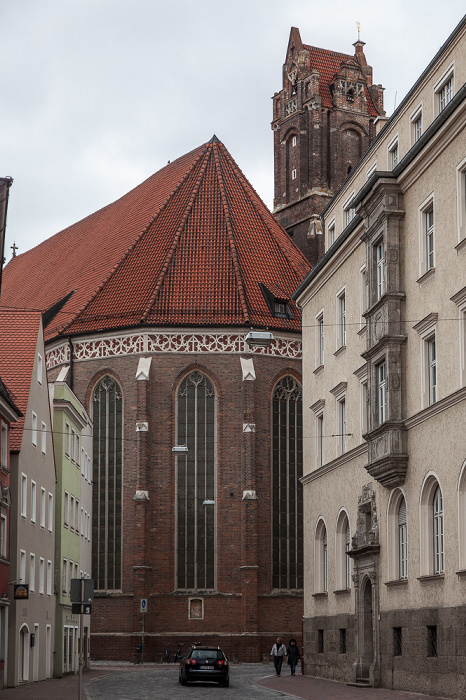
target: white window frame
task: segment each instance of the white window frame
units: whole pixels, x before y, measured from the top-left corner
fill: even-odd
[[[325,346],[324,317],[324,311],[322,308],[315,317],[316,339],[316,369],[321,367],[324,365],[325,353]]]
[[[426,408],[431,405],[431,401],[430,382],[431,378],[430,373],[431,369],[429,361],[429,342],[433,339],[438,339],[437,328],[437,323],[438,313],[431,313],[413,327],[419,333],[420,339],[420,353],[421,407]],[[435,386],[436,402],[439,398],[438,387],[438,369],[436,360],[435,365],[436,382]],[[438,354],[438,349],[436,345],[436,357]]]
[[[70,457],[70,424],[67,422],[65,422],[65,456]]]
[[[43,371],[43,360],[42,355],[38,352],[37,359],[37,380],[40,385],[42,385]]]
[[[74,531],[75,527],[75,498],[71,493],[70,496],[70,501],[69,522],[69,527],[71,531]]]
[[[47,428],[46,423],[42,421],[41,424],[41,453],[46,456],[46,446]]]
[[[402,581],[408,579],[408,513],[406,496],[401,488],[395,488],[390,495],[387,510],[387,548],[388,556],[387,560],[388,568],[388,577],[389,581]],[[405,529],[401,533],[400,526],[400,506],[404,500],[406,508],[406,520]]]
[[[31,427],[32,427],[31,433],[32,443],[33,446],[37,447],[37,436],[38,424],[37,415],[33,410],[32,415],[32,423]]]
[[[27,516],[27,475],[23,473],[21,475],[21,517],[26,518]]]
[[[35,523],[36,521],[37,509],[37,495],[36,482],[33,480],[31,480],[31,491],[30,495],[31,501],[31,522]]]
[[[1,434],[0,438],[1,442],[0,463],[1,468],[8,470],[8,428],[7,424],[2,421],[1,424]]]
[[[53,569],[53,564],[51,560],[47,560],[47,586],[46,593],[47,591],[47,596],[51,596],[52,594]]]
[[[435,271],[435,202],[434,193],[431,193],[427,199],[420,205],[419,210],[419,270],[420,278],[418,282],[426,281]],[[429,215],[432,211],[432,225],[429,227]]]
[[[442,112],[453,98],[455,93],[454,78],[454,64],[451,64],[434,86],[434,113],[436,116]]]
[[[367,310],[369,305],[368,302],[367,272],[366,263],[359,269],[360,277],[360,330],[367,327],[367,323],[364,314]]]
[[[466,247],[466,158],[464,158],[457,167],[457,208],[458,230],[458,243],[457,252],[460,252],[465,248],[459,244],[464,243]]]
[[[8,521],[6,513],[1,513],[0,516],[0,557],[6,559],[8,551],[7,550],[8,534],[7,529],[8,525]]]
[[[400,160],[399,155],[399,138],[397,133],[388,145],[387,149],[388,151],[388,169],[393,170],[398,164]]]
[[[439,488],[443,498],[443,490],[435,472],[429,472],[426,476],[421,490],[420,507],[420,570],[421,576],[430,576],[443,574],[445,570],[444,531],[444,509],[437,513],[434,513],[434,502],[436,495],[436,489]]]
[[[314,567],[315,579],[314,581],[315,593],[319,593],[324,594],[328,592],[328,543],[327,528],[324,519],[319,517],[316,527],[314,541],[315,546],[314,561],[315,565]]]
[[[297,172],[296,168],[293,168],[291,172],[291,178],[292,180],[296,180],[297,178]]]
[[[45,501],[46,493],[45,488],[41,487],[40,513],[40,527],[44,529],[45,529],[45,521],[46,517],[45,510]]]
[[[356,215],[355,208],[351,207],[351,204],[355,196],[354,190],[347,199],[343,205],[344,229],[349,225]]]
[[[376,365],[377,383],[377,407],[378,425],[382,425],[387,419],[387,363],[385,357],[384,360]]]
[[[458,307],[459,330],[459,369],[460,375],[459,379],[461,388],[466,386],[466,286],[450,298]]]
[[[19,566],[19,579],[20,583],[26,583],[26,551],[22,549],[20,549]]]
[[[45,571],[45,567],[44,558],[40,556],[39,563],[39,595],[44,595],[44,585]]]
[[[346,296],[346,286],[338,291],[336,296],[337,318],[337,350],[346,346],[347,325]]]
[[[381,299],[385,293],[386,283],[386,269],[385,248],[383,239],[381,239],[374,245],[375,251],[376,277],[376,299],[377,301]]]
[[[294,147],[297,145],[297,138],[296,136],[292,136],[291,142],[291,146]]]
[[[62,560],[62,593],[66,595],[68,590],[68,586],[67,582],[68,578],[68,561],[65,557]]]
[[[351,558],[347,555],[351,548],[351,541],[349,519],[346,510],[341,509],[338,515],[336,528],[335,551],[335,573],[337,590],[342,591],[351,589]]]
[[[337,428],[339,440],[339,454],[342,455],[347,452],[347,418],[346,397],[346,393],[344,396],[337,400]]]
[[[48,497],[48,528],[49,532],[53,532],[54,513],[53,502],[53,494],[49,492]]]
[[[35,555],[34,553],[30,553],[29,576],[29,591],[32,593],[36,592],[35,591]]]
[[[335,217],[333,217],[331,221],[329,223],[327,227],[327,247],[329,248],[332,246],[336,239],[336,224]]]
[[[437,358],[436,337],[435,333],[426,339],[427,363],[428,393],[428,402],[430,406],[437,402],[438,398],[437,375]]]
[[[69,510],[70,496],[69,492],[65,490],[64,495],[64,504],[63,523],[65,527],[69,527],[69,520],[70,514]]]
[[[422,135],[423,131],[422,127],[423,117],[422,103],[417,106],[413,113],[410,115],[411,131],[411,144],[413,145],[419,140]]]

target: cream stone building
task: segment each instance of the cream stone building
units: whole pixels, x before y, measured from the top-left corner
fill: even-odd
[[[466,697],[466,437],[464,428],[466,409],[466,17],[453,32],[390,119],[376,119],[379,134],[324,211],[325,253],[293,296],[303,308],[304,450],[305,592],[304,643],[306,673],[367,685],[378,685],[457,698]]]

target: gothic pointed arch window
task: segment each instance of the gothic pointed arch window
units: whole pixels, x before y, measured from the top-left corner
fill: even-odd
[[[303,495],[301,481],[303,461],[302,452],[302,390],[297,380],[291,376],[285,376],[276,384],[272,398],[272,484],[273,496],[272,500],[273,514],[273,587],[279,589],[303,589]]]
[[[111,376],[106,375],[97,384],[92,395],[93,435],[93,493],[92,564],[96,590],[121,590],[121,551],[122,543],[121,536],[122,514],[122,451],[123,429],[122,394],[120,386]]]
[[[209,378],[195,369],[180,382],[177,393],[177,428],[176,445],[187,447],[187,452],[176,453],[176,473],[177,495],[176,511],[177,521],[177,589],[213,589],[215,585],[215,550],[216,442],[216,397],[214,387]]]

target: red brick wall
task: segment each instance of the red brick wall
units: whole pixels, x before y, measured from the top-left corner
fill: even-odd
[[[176,639],[190,644],[198,638],[227,648],[227,653],[238,655],[243,661],[260,661],[262,653],[268,652],[277,634],[297,636],[301,629],[302,597],[272,594],[271,503],[271,393],[276,382],[283,374],[291,373],[299,378],[301,361],[254,355],[257,380],[251,385],[242,381],[240,356],[231,354],[161,354],[153,355],[150,383],[135,380],[139,355],[74,363],[74,391],[87,407],[96,380],[109,371],[121,385],[124,401],[123,594],[97,595],[93,606],[91,646],[92,657],[128,659],[134,652],[142,627],[142,616],[139,612],[139,597],[148,597],[148,610],[144,620],[147,637],[146,659],[156,660],[170,639],[173,654]],[[175,398],[177,385],[186,372],[195,368],[206,373],[215,385],[218,398],[217,433],[217,593],[203,595],[193,592],[193,597],[204,597],[204,620],[188,620],[188,594],[175,592],[175,459],[171,450],[175,442]],[[242,501],[242,493],[246,486],[244,469],[249,457],[244,451],[248,449],[242,430],[244,409],[251,401],[256,425],[253,454],[258,501]],[[147,488],[151,501],[134,502],[135,488]],[[136,434],[135,421],[148,418],[150,432]],[[257,540],[256,569],[241,570],[245,562],[250,566],[251,550]],[[245,403],[244,393],[247,388],[251,395]]]

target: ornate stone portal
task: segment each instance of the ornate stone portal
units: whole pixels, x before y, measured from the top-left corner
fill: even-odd
[[[354,572],[352,576],[355,588],[356,640],[356,660],[353,666],[353,682],[376,686],[380,685],[379,596],[379,532],[376,507],[375,493],[372,488],[372,482],[363,487],[362,493],[358,500],[358,512],[356,532],[352,538],[352,548],[348,554],[354,559]]]

